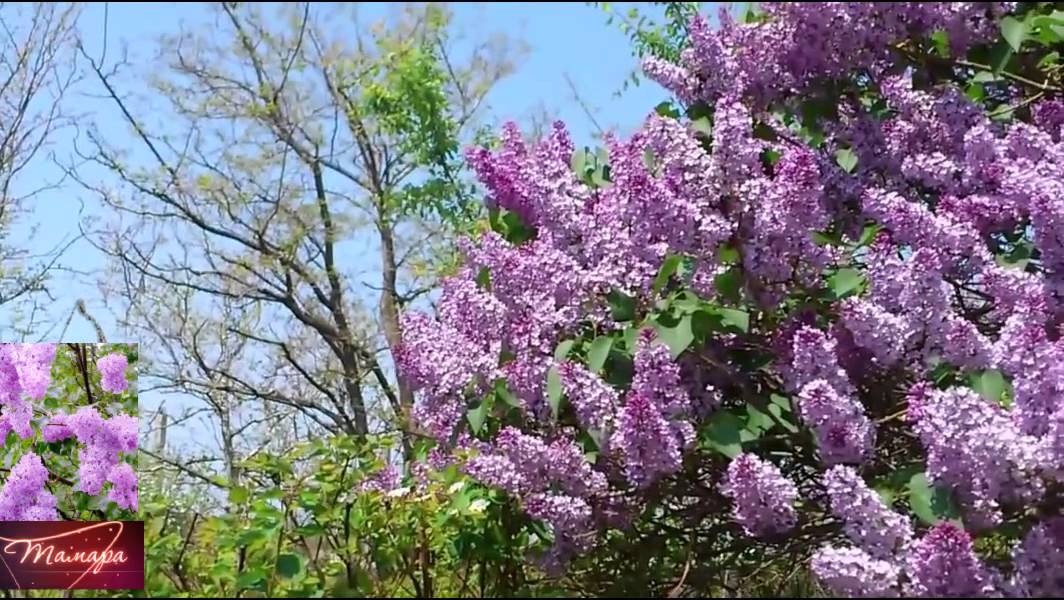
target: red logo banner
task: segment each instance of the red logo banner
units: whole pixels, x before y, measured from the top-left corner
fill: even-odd
[[[143,521],[69,522],[28,522],[0,522],[0,589],[144,589],[144,566]]]

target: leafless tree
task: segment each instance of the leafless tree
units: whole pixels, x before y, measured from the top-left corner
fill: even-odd
[[[76,52],[74,47],[78,9],[74,3],[0,3],[0,306],[4,312],[0,324],[15,331],[4,335],[22,338],[34,335],[34,326],[42,314],[40,300],[50,294],[45,281],[68,243],[64,242],[53,248],[35,250],[27,247],[24,239],[15,239],[13,233],[17,225],[25,225],[27,233],[20,238],[31,238],[35,226],[30,220],[34,198],[59,182],[36,179],[38,171],[30,174],[31,167],[45,159],[56,132],[69,124],[71,115],[65,110],[63,99],[68,90],[77,80]]]
[[[281,453],[293,440],[320,431],[357,434],[399,427],[408,443],[414,433],[406,422],[413,395],[394,374],[391,355],[399,341],[399,311],[432,288],[436,245],[448,228],[434,211],[410,210],[411,190],[434,177],[463,190],[459,175],[425,158],[418,136],[425,128],[395,121],[410,117],[403,103],[443,101],[438,117],[451,127],[450,155],[471,138],[490,89],[511,70],[510,47],[504,38],[490,38],[457,50],[447,8],[432,4],[407,5],[391,14],[386,24],[366,25],[352,9],[304,4],[279,8],[241,3],[217,4],[216,28],[163,39],[148,99],[131,97],[122,82],[124,63],[109,66],[82,51],[96,79],[135,134],[137,147],[122,149],[98,129],[90,130],[81,151],[87,167],[102,167],[121,183],[110,187],[74,168],[75,176],[119,217],[91,230],[93,242],[114,260],[108,293],[122,324],[140,338],[146,360],[145,389],[194,398],[207,408],[229,477],[238,478],[238,458],[263,449]]]

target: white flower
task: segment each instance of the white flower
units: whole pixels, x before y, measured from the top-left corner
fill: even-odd
[[[401,488],[396,488],[387,492],[386,496],[392,498],[396,498],[404,496],[410,492],[410,487],[399,487]]]
[[[468,512],[475,515],[483,513],[489,505],[491,503],[485,499],[477,499],[470,503],[468,508]]]
[[[458,492],[463,489],[465,485],[465,481],[458,481],[451,485],[448,489],[448,494],[454,494]]]

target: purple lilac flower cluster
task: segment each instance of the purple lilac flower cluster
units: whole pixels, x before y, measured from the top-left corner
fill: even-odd
[[[134,468],[122,459],[136,452],[138,424],[137,418],[121,414],[105,419],[92,407],[83,407],[73,414],[58,412],[50,414],[35,405],[50,393],[52,368],[57,352],[56,344],[1,344],[0,350],[0,439],[12,432],[24,439],[35,437],[38,429],[43,443],[54,443],[77,437],[79,444],[77,489],[92,495],[100,494],[105,484],[110,483],[107,498],[123,509],[137,511],[137,476]],[[0,520],[58,520],[55,497],[45,488],[50,476],[41,456],[29,451],[21,456],[5,482],[0,497]],[[125,371],[129,364],[124,354],[114,353],[102,357],[97,364],[103,390],[118,394],[129,388]],[[43,414],[43,418],[36,418],[34,413]]]
[[[585,535],[601,518],[610,491],[637,496],[682,473],[700,426],[738,400],[720,380],[740,367],[707,360],[710,348],[697,348],[674,357],[647,327],[630,348],[631,384],[613,384],[578,358],[554,359],[556,345],[590,330],[609,336],[633,325],[611,313],[609,295],[621,293],[646,313],[665,300],[656,275],[667,256],[684,256],[685,283],[704,300],[725,296],[721,275],[738,271],[744,304],[762,317],[750,338],[770,343],[776,355],[768,370],[815,441],[830,511],[855,547],[824,546],[811,561],[812,570],[832,591],[844,595],[1040,594],[1059,589],[1060,527],[1053,519],[1030,526],[1004,575],[987,567],[973,549],[972,535],[996,526],[1025,506],[1050,502],[1064,480],[1064,151],[1064,101],[1030,98],[1030,117],[1000,119],[954,84],[927,85],[900,56],[927,47],[930,35],[947,42],[949,57],[1000,39],[1002,20],[1016,3],[900,3],[762,3],[760,18],[739,23],[724,12],[715,28],[700,16],[689,24],[689,44],[676,65],[648,58],[644,70],[685,104],[712,112],[711,129],[654,114],[629,139],[607,138],[609,182],[594,185],[570,167],[576,146],[560,123],[539,143],[525,142],[515,125],[505,126],[497,149],[474,148],[467,155],[493,209],[512,213],[535,232],[531,240],[513,244],[494,231],[462,244],[465,264],[444,284],[436,318],[407,312],[398,367],[417,395],[414,417],[446,447],[461,434],[467,401],[504,379],[526,420],[480,442],[466,469],[481,482],[507,490],[560,533],[553,559],[588,546]],[[941,522],[919,536],[908,519],[880,502],[855,469],[876,458],[879,422],[915,438],[911,459],[926,463],[927,478],[959,503],[965,528]],[[773,462],[746,451],[732,460],[719,484],[738,522],[750,535],[769,536],[800,526],[796,502],[816,503]],[[836,111],[815,142],[802,137],[800,103],[827,81],[855,92],[837,97]],[[548,381],[555,371],[576,418],[565,426],[554,421]],[[1006,382],[1008,391],[994,399],[960,384],[986,376]],[[826,275],[845,274],[859,283],[837,297],[825,293]],[[591,431],[600,438],[599,457],[585,460],[579,446]],[[729,348],[734,334],[719,332],[708,346]],[[818,240],[828,230],[841,231],[842,243]],[[944,367],[955,379],[935,388]],[[821,302],[816,315],[793,308]],[[836,158],[846,151],[855,159],[845,166]],[[1017,262],[1005,255],[1014,250],[1029,258]]]

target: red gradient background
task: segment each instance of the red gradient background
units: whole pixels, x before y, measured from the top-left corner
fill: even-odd
[[[12,521],[0,523],[0,589],[144,589],[144,568],[143,521],[89,522],[33,522]],[[103,564],[98,573],[93,573],[93,565],[81,563],[55,563],[48,565],[43,557],[34,564],[35,551],[25,558],[27,545],[17,540],[37,540],[43,546],[54,544],[54,553],[61,550],[69,555],[76,552],[101,552],[109,547],[112,552],[123,552],[126,561],[121,564]]]

